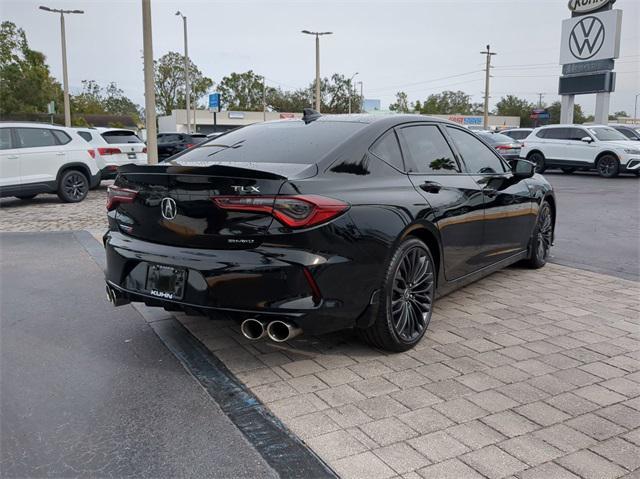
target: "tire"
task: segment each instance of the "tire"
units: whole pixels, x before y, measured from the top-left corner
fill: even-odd
[[[409,350],[419,342],[425,333],[431,318],[435,290],[436,270],[432,255],[425,243],[416,238],[410,238],[402,242],[393,255],[387,267],[382,284],[377,316],[373,324],[368,328],[361,331],[363,338],[374,347],[393,352],[401,352]]]
[[[536,173],[543,173],[546,169],[545,158],[543,154],[539,152],[533,152],[527,156],[527,160],[532,162],[536,165],[535,170]]]
[[[38,195],[36,194],[31,194],[27,195],[18,195],[15,197],[21,200],[28,201],[33,199]]]
[[[548,201],[544,201],[541,206],[536,225],[530,243],[530,257],[524,262],[530,267],[534,269],[542,268],[546,265],[553,236],[553,215],[551,207]]]
[[[58,192],[58,196],[63,202],[73,203],[82,201],[88,194],[90,184],[85,174],[78,170],[66,170],[60,178]]]
[[[561,168],[562,172],[566,174],[573,174],[576,170],[576,168],[570,167],[565,167]]]
[[[618,159],[615,156],[607,154],[598,159],[596,164],[596,168],[600,176],[606,178],[612,178],[618,176],[620,168],[620,164]]]

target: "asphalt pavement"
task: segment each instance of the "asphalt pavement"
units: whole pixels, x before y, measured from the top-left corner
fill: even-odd
[[[558,213],[555,244],[551,251],[552,256],[551,261],[556,263],[611,275],[630,280],[640,281],[640,179],[634,175],[622,175],[616,178],[608,179],[602,178],[594,173],[579,172],[569,175],[548,171],[545,176],[555,188],[558,204]]]
[[[276,473],[162,342],[136,310],[129,305],[115,309],[105,299],[102,271],[72,233],[10,233],[1,235],[0,288],[2,298],[0,351],[1,435],[0,477],[203,477],[248,478],[277,477]]]

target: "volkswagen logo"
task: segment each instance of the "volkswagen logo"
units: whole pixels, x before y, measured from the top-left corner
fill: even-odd
[[[172,220],[176,217],[177,213],[177,207],[176,203],[174,199],[169,197],[164,197],[161,202],[161,211],[162,217],[168,220]]]
[[[569,41],[570,50],[573,56],[580,60],[587,60],[593,57],[599,52],[603,45],[605,40],[605,28],[603,22],[595,16],[590,16],[583,19],[575,25],[570,34]]]

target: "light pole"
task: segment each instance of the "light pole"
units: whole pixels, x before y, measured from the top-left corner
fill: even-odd
[[[352,75],[353,76],[349,79],[348,86],[349,91],[348,96],[348,114],[350,115],[352,111],[351,110],[351,100],[352,86],[352,82],[355,77],[356,76],[360,73],[357,72]]]
[[[316,70],[315,91],[316,111],[320,112],[321,105],[320,92],[320,50],[319,37],[325,35],[331,35],[333,32],[314,32],[306,30],[302,30],[301,33],[311,35],[315,35],[316,45]]]
[[[637,121],[638,117],[638,97],[640,97],[640,93],[635,95],[635,99],[634,114],[634,123]]]
[[[69,95],[67,66],[66,45],[65,23],[64,14],[84,14],[84,11],[80,10],[72,10],[54,9],[44,6],[40,6],[39,9],[49,12],[60,14],[61,35],[62,55],[63,77],[64,99],[64,104],[65,126],[70,128],[71,124],[71,119]]]
[[[363,113],[364,113],[364,104],[363,87],[363,83],[364,82],[360,81],[356,83],[360,85],[360,112]]]
[[[157,147],[156,108],[155,96],[154,73],[152,38],[151,8],[150,0],[142,0],[143,40],[143,55],[144,73],[145,95],[145,119],[147,138],[147,160],[149,164],[158,164]]]
[[[489,109],[490,87],[490,81],[491,57],[498,54],[490,51],[490,45],[487,45],[486,50],[479,53],[486,55],[485,83],[484,106],[484,116],[483,125],[484,129],[488,129],[489,117]]]
[[[183,21],[184,45],[184,55],[185,85],[186,107],[186,111],[187,133],[191,133],[190,118],[190,94],[189,71],[188,45],[187,32],[187,17],[178,10],[175,15],[177,16],[181,16]],[[195,125],[195,112],[194,114],[194,127]]]

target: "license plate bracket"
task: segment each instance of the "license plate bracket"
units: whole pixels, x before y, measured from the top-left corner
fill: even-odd
[[[155,264],[149,264],[147,272],[146,289],[151,295],[162,299],[175,300],[179,300],[183,298],[187,274],[187,269],[170,266]]]

